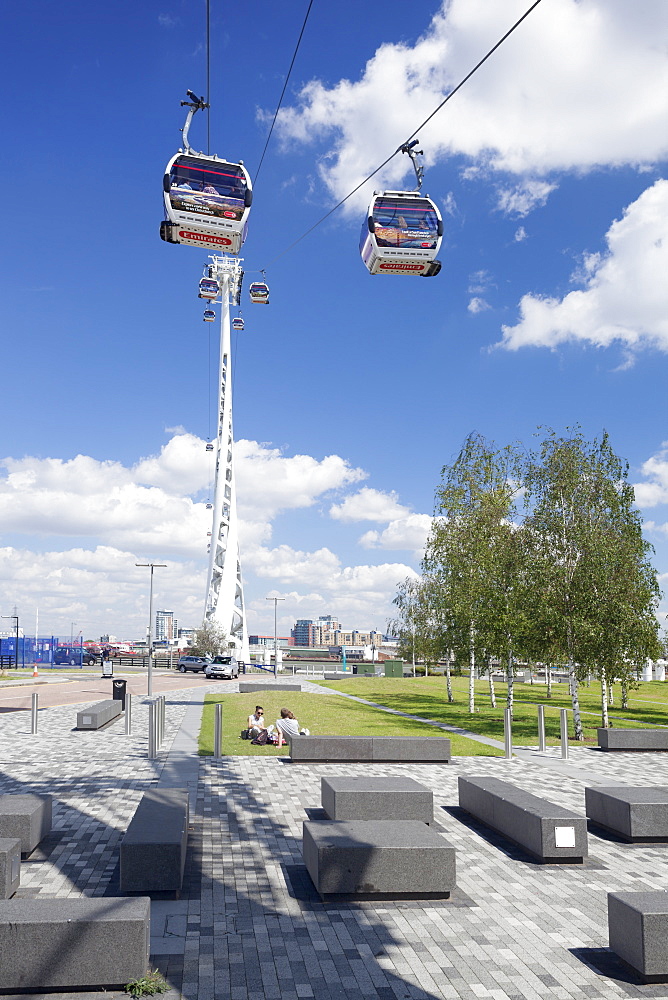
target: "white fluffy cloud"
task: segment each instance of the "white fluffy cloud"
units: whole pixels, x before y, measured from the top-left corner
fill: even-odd
[[[308,455],[284,456],[279,449],[267,447],[254,441],[241,440],[235,443],[235,469],[240,510],[244,517],[255,518],[259,517],[270,518],[282,510],[308,507],[314,504],[317,498],[330,491],[344,487],[366,478],[366,473],[361,469],[352,467],[338,455],[330,455],[320,461]]]
[[[650,508],[661,504],[668,503],[668,442],[664,442],[658,453],[649,458],[642,466],[642,472],[648,481],[634,484],[636,503],[641,508]]]
[[[360,539],[360,543],[363,547],[371,549],[400,550],[412,550],[421,558],[432,524],[432,519],[430,515],[413,513],[401,518],[392,520],[382,532],[372,530],[365,533]]]
[[[640,5],[623,0],[552,0],[539,6],[419,135],[429,161],[455,155],[467,157],[475,168],[521,175],[537,185],[538,203],[546,194],[541,179],[550,171],[656,163],[668,150],[665,122],[668,99],[668,68],[663,41],[668,30],[668,5],[662,0],[644,0]],[[526,9],[525,0],[445,0],[425,32],[412,47],[402,42],[382,45],[368,61],[358,81],[343,79],[331,86],[314,79],[302,89],[296,106],[282,110],[277,124],[285,141],[330,143],[320,162],[321,177],[337,200],[345,195],[406,139]],[[412,172],[406,156],[395,156],[372,186],[397,186]],[[525,184],[525,199],[508,194],[509,206],[520,216],[531,199]],[[359,204],[347,205],[354,212]]]
[[[503,326],[503,338],[499,346],[512,350],[527,346],[553,347],[566,341],[582,341],[602,348],[618,342],[631,353],[648,346],[668,352],[668,192],[668,180],[659,180],[643,192],[638,199],[627,207],[622,218],[613,222],[606,236],[607,252],[585,257],[585,288],[572,291],[562,298],[542,297],[530,294],[523,296],[520,303],[521,320],[516,326]]]
[[[529,179],[511,188],[504,187],[498,190],[498,207],[503,213],[512,217],[525,217],[535,208],[544,205],[550,193],[555,189],[556,185],[542,181]]]
[[[203,440],[178,428],[157,455],[146,457],[131,466],[81,455],[69,460],[28,458],[0,460],[0,519],[5,547],[0,549],[0,576],[7,605],[19,604],[21,616],[31,617],[39,607],[41,630],[68,633],[72,622],[90,637],[108,630],[127,637],[141,636],[146,625],[148,576],[134,564],[154,559],[168,566],[155,574],[155,604],[174,609],[183,625],[197,624],[201,617],[205,585],[207,532],[211,529],[211,514],[197,497],[209,485],[210,461]],[[345,493],[367,475],[334,454],[320,460],[306,455],[287,456],[277,449],[251,441],[239,441],[235,453],[243,566],[249,596],[258,585],[290,586],[296,616],[338,612],[353,624],[380,625],[386,618],[397,583],[412,571],[401,563],[378,566],[346,566],[326,545],[314,551],[301,551],[282,543],[271,548],[273,521],[283,511],[314,507],[337,492],[345,495],[333,516],[342,521],[371,520],[387,523],[410,514],[394,495],[366,488],[346,498]],[[257,620],[248,620],[251,630],[260,628],[269,614],[266,603],[258,602]],[[308,594],[314,594],[312,609],[307,606]]]
[[[348,497],[339,505],[333,505],[330,509],[330,516],[337,520],[352,522],[367,520],[379,522],[385,522],[408,514],[408,509],[399,503],[396,493],[386,493],[365,486],[358,492]]]

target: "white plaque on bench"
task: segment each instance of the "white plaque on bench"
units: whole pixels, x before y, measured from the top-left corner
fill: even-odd
[[[575,848],[575,828],[566,826],[557,826],[555,829],[555,846],[558,848]]]
[[[92,725],[92,716],[87,715],[83,715],[85,716],[82,716],[82,725]]]

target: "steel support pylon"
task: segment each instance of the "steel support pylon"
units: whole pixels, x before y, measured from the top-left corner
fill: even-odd
[[[213,256],[211,276],[219,281],[221,289],[220,353],[218,383],[218,427],[215,451],[215,482],[211,542],[204,620],[218,622],[224,630],[237,659],[250,662],[240,559],[233,452],[234,447],[232,411],[232,368],[230,322],[230,303],[238,304],[243,272],[239,258]]]

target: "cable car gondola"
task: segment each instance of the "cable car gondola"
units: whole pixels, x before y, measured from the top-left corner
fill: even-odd
[[[232,326],[234,330],[239,331],[244,331],[244,321],[242,317],[234,317],[232,321]]]
[[[441,263],[436,258],[442,241],[443,229],[442,217],[435,203],[427,196],[420,193],[423,171],[423,167],[417,164],[415,158],[423,153],[414,149],[417,140],[400,148],[411,156],[419,187],[414,191],[391,191],[375,192],[368,209],[360,237],[360,253],[364,263],[371,274],[396,274],[426,276],[435,276],[441,270]]]
[[[216,312],[212,309],[205,309],[203,315],[203,321],[208,322],[214,322],[216,318]]]
[[[188,90],[189,101],[180,102],[190,108],[183,130],[184,148],[169,160],[165,170],[163,185],[166,220],[160,226],[160,237],[167,242],[202,247],[218,248],[228,254],[238,254],[245,239],[252,198],[252,185],[250,177],[242,161],[236,163],[194,151],[189,145],[188,134],[193,114],[210,106]]]
[[[258,304],[268,304],[269,300],[269,288],[265,281],[255,281],[250,284],[249,293],[251,302]]]
[[[214,450],[214,446],[213,442],[207,442],[206,445],[206,449],[204,449],[208,452],[212,452]]]
[[[220,287],[219,282],[215,279],[204,277],[200,279],[198,297],[209,300],[215,300],[218,296],[220,292]]]

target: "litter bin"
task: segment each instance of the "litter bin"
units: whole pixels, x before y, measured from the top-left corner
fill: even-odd
[[[114,679],[112,683],[113,696],[113,700],[120,700],[122,703],[122,710],[125,711],[126,703],[126,689],[127,681],[124,679]]]

